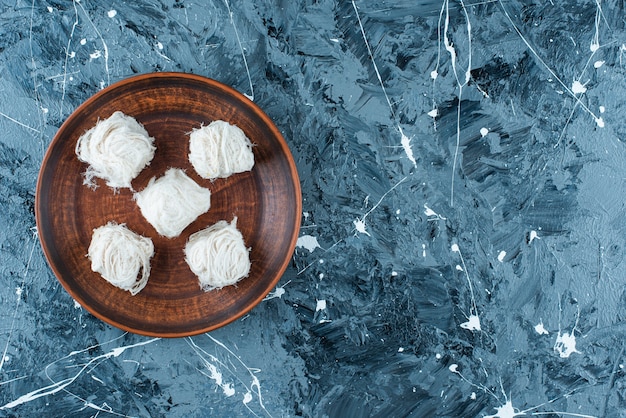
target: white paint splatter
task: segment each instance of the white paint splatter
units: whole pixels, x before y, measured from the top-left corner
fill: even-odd
[[[282,287],[277,287],[274,292],[270,293],[269,295],[264,298],[264,300],[269,300],[275,298],[281,298],[285,293],[286,292],[284,288]]]
[[[100,406],[88,401],[84,401],[83,407],[78,411],[83,411],[89,408],[99,412],[91,416],[98,417],[100,412],[104,412],[116,416],[126,417],[127,415],[115,412],[109,405],[105,402]],[[78,398],[76,395],[69,393],[72,395]],[[142,396],[137,393],[135,392],[137,395]]]
[[[35,247],[35,243],[37,242],[37,230],[35,226],[33,237],[32,235],[33,241],[30,252],[20,286],[16,287],[16,293],[17,299],[13,313],[6,341],[5,346],[0,357],[0,375],[2,372],[5,361],[15,327],[18,315],[18,311],[22,300],[23,287],[25,283],[30,270],[30,267]],[[4,322],[6,328],[7,322]]]
[[[465,77],[462,83],[457,70],[457,66],[456,62],[457,54],[453,44],[449,40],[448,36],[450,20],[449,9],[449,0],[444,0],[442,7],[442,11],[440,15],[440,21],[445,8],[445,15],[443,36],[444,48],[450,55],[452,70],[457,83],[458,90],[457,99],[456,142],[452,167],[450,193],[450,206],[454,208],[454,192],[455,178],[457,167],[457,163],[460,147],[461,125],[461,108],[463,88],[468,85],[471,78],[472,58],[472,47],[471,24],[468,13],[463,0],[459,1],[464,14],[467,28],[467,40],[468,58],[467,67],[465,71]]]
[[[553,350],[558,353],[561,358],[568,358],[571,354],[576,353],[580,353],[576,348],[576,342],[575,333],[578,323],[580,316],[580,309],[581,308],[577,307],[577,315],[575,323],[572,328],[571,333],[566,332],[562,333],[561,330],[561,317],[562,309],[561,302],[560,299],[558,304],[559,310],[559,323],[557,337],[554,345]]]
[[[277,286],[275,290],[266,296],[263,300],[264,301],[269,300],[275,298],[281,298],[286,292],[284,288],[287,285],[292,281],[288,280],[283,286]]]
[[[471,331],[480,331],[481,329],[480,320],[478,316],[476,315],[470,315],[467,322],[460,324],[460,327]]]
[[[398,119],[396,115],[379,70],[370,44],[367,38],[365,31],[356,2],[352,0],[351,3],[355,12],[360,31],[373,66],[374,70],[391,113],[393,119],[397,122]],[[416,168],[416,162],[414,158],[413,153],[410,147],[410,140],[404,133],[398,123],[398,129],[401,135],[401,144],[408,158]]]
[[[401,144],[403,148],[408,159],[413,163],[414,167],[416,167],[416,160],[415,160],[413,152],[410,145],[410,140],[400,129],[401,133]]]
[[[224,393],[227,397],[233,396],[236,392],[232,384],[233,383],[229,383],[225,385],[224,385],[223,389]]]
[[[219,386],[227,397],[233,396],[235,394],[235,390],[231,383],[224,383],[222,374],[217,368],[214,364],[203,358],[204,367],[208,370],[208,374],[202,373],[206,375],[215,382],[215,384]]]
[[[438,214],[433,210],[425,204],[424,206],[425,210],[424,209],[424,214],[428,216],[438,216]]]
[[[378,208],[387,195],[397,188],[398,186],[406,180],[408,176],[405,176],[382,195],[375,205],[359,219],[354,220],[353,223],[357,232],[370,236],[366,229],[365,219],[375,210]],[[365,199],[366,206],[369,199],[369,194]]]
[[[596,118],[595,117],[595,121],[598,127],[603,128],[605,125],[603,119],[600,117]]]
[[[326,300],[322,300],[324,299],[320,300],[317,300],[316,308],[315,310],[316,312],[320,311],[325,310],[327,306],[326,304]]]
[[[270,416],[271,416],[265,407],[263,401],[260,382],[258,378],[255,374],[261,371],[260,369],[253,369],[249,367],[237,356],[227,347],[225,345],[208,334],[205,334],[210,338],[217,344],[219,345],[229,352],[231,355],[236,357],[239,362],[246,370],[249,374],[251,378],[250,390],[255,390],[258,400],[260,407]]]
[[[457,270],[464,272],[465,277],[467,281],[470,293],[470,299],[471,303],[470,310],[470,314],[467,322],[461,324],[460,326],[465,329],[473,331],[478,330],[476,331],[481,331],[480,320],[478,314],[476,299],[474,294],[472,282],[470,277],[462,254],[458,245],[456,243],[451,246],[452,251],[459,254],[460,259],[462,267],[457,264]]]
[[[545,328],[543,323],[541,320],[534,328],[537,333],[541,335],[548,335],[549,333]]]
[[[504,251],[500,251],[497,258],[499,262],[503,262],[505,258],[507,253],[503,250]]]
[[[522,416],[526,414],[522,413],[520,415],[520,411],[513,407],[511,400],[507,400],[504,405],[495,408],[497,412],[493,415],[487,415],[482,418],[513,418],[517,416]]]
[[[115,348],[104,354],[94,357],[84,364],[73,377],[68,378],[55,382],[48,386],[37,389],[19,397],[19,398],[0,407],[0,410],[10,409],[22,404],[30,402],[41,397],[55,394],[69,386],[77,380],[82,373],[91,368],[94,363],[97,364],[101,361],[113,357],[117,357],[128,349],[146,345],[161,339],[159,338],[155,338],[134,344]],[[62,359],[67,358],[88,350],[93,347],[84,350],[74,351]]]
[[[207,355],[208,359],[200,355],[200,351],[196,350],[197,354],[199,355],[204,366],[208,373],[204,371],[199,369],[200,372],[215,382],[215,384],[221,388],[225,396],[229,397],[234,395],[236,392],[232,384],[230,383],[225,383],[222,373],[220,371],[214,363],[220,364],[221,362],[214,356],[203,351],[202,352]],[[197,346],[193,347],[196,348]]]
[[[90,17],[89,14],[81,2],[75,1],[74,6],[76,19],[75,24],[78,24],[78,16],[76,6],[77,4],[81,8],[87,20],[91,25],[101,41],[104,53],[104,64],[105,70],[107,77],[107,84],[110,84],[110,75],[108,63],[109,54],[108,51],[108,46],[105,41],[102,35],[97,26]]]
[[[106,385],[104,381],[92,374],[91,376],[93,380],[94,380],[104,385]]]
[[[250,90],[250,94],[243,93],[249,100],[254,101],[254,90],[250,72],[244,48],[241,41],[237,27],[236,27],[232,11],[228,0],[223,0],[227,8],[231,24],[233,28],[235,35],[243,60],[244,65],[248,78]]]
[[[574,80],[573,84],[572,82],[571,91],[575,94],[584,94],[587,90],[587,88],[578,80]]]
[[[488,129],[484,127],[480,129],[480,131],[481,137],[485,137],[489,132],[489,129]]]
[[[357,219],[353,221],[353,223],[357,231],[357,232],[371,236],[367,231],[366,228],[365,221],[362,219]]]
[[[576,353],[580,353],[576,348],[576,340],[573,330],[571,334],[566,332],[558,335],[554,345],[554,351],[559,353],[560,358],[568,358],[571,354]]]
[[[424,214],[429,217],[428,221],[437,220],[446,220],[446,218],[442,216],[429,207],[427,204],[424,204]]]
[[[316,237],[309,235],[304,235],[299,237],[296,243],[297,248],[298,247],[302,247],[306,249],[311,253],[317,248],[321,248],[318,241]]]
[[[63,115],[65,92],[66,94],[67,71],[67,67],[70,56],[70,49],[75,30],[79,23],[78,16],[78,11],[76,6],[76,2],[73,2],[73,6],[75,14],[75,16],[65,50],[65,54],[66,52],[63,68],[62,93],[59,107],[61,116]]]
[[[107,12],[107,14],[109,18],[113,18],[117,15],[117,11],[113,9]]]
[[[526,46],[537,59],[546,69],[555,80],[576,100],[577,104],[583,108],[587,113],[596,119],[596,123],[599,124],[596,116],[582,100],[558,77],[556,73],[541,57],[529,42],[524,36],[513,20],[505,7],[503,2],[499,2],[506,17],[515,31],[525,44]],[[596,28],[598,28],[599,19],[597,10],[596,15]],[[599,5],[599,1],[595,3]],[[595,34],[598,34],[597,29]]]

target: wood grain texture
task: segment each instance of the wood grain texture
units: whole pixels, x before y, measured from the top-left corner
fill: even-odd
[[[98,318],[127,331],[150,336],[179,337],[207,332],[222,326],[247,313],[272,290],[286,269],[295,247],[301,219],[301,191],[295,164],[285,140],[272,122],[258,106],[228,86],[200,76],[180,73],[153,73],[126,79],[101,91],[82,104],[62,125],[47,151],[39,175],[36,194],[36,217],[39,235],[45,255],[56,277],[75,300]],[[134,191],[141,191],[152,177],[161,175],[170,167],[182,168],[194,181],[212,191],[212,207],[185,229],[179,237],[168,239],[159,235],[141,214],[130,190],[122,188],[117,194],[98,178],[96,191],[83,185],[83,174],[88,167],[77,159],[74,149],[80,135],[117,110],[136,118],[155,139],[157,150],[153,160],[132,183]],[[209,292],[202,292],[195,276],[184,261],[184,246],[190,234],[220,220],[231,221],[234,217],[250,251],[251,274],[236,285]],[[132,230],[153,240],[155,247],[151,275],[146,287],[136,297],[111,285],[91,270],[87,252],[93,229],[110,222],[124,223]],[[188,160],[190,131],[218,119],[225,120],[240,127],[254,144],[255,165],[252,171],[212,181],[206,180],[197,175]]]

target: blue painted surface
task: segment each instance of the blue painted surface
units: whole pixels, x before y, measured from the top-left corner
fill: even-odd
[[[625,36],[623,4],[615,1],[473,2],[441,1],[139,1],[0,1],[0,11],[0,416],[137,416],[144,417],[263,416],[351,417],[454,416],[626,416],[624,356],[626,330],[625,219]],[[303,191],[302,239],[278,288],[247,316],[206,336],[161,340],[126,334],[92,317],[61,288],[47,265],[37,238],[33,208],[36,179],[44,154],[58,127],[77,106],[104,86],[135,74],[158,71],[185,71],[212,77],[248,95],[270,116],[283,133],[296,159]]]

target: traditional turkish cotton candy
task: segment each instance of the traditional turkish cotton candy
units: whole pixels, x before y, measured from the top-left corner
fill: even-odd
[[[217,120],[208,125],[193,131],[190,135],[190,148],[189,159],[197,173],[202,177],[207,179],[224,178],[236,173],[250,171],[254,165],[254,158],[251,142],[240,128],[225,121]]]
[[[154,247],[151,239],[142,236],[130,230],[126,226],[110,222],[94,230],[88,252],[88,256],[91,262],[91,269],[99,274],[111,284],[135,295],[143,289],[147,283],[150,273],[150,260],[154,253]]]
[[[209,210],[211,199],[211,191],[200,186],[192,179],[185,174],[183,170],[175,168],[169,168],[163,176],[157,179],[155,177],[150,180],[148,186],[140,192],[135,194],[135,198],[143,216],[156,229],[159,234],[169,238],[177,237],[183,230],[201,215]]]
[[[217,289],[234,284],[248,276],[251,265],[249,257],[249,250],[245,245],[243,236],[236,226],[237,218],[234,218],[230,224],[223,220],[217,223],[191,235],[185,247],[185,259],[192,271],[198,276],[200,287],[206,291]]]
[[[92,128],[87,131],[78,139],[75,150],[79,160],[89,165],[85,173],[85,184],[91,187],[95,186],[93,178],[97,177],[105,180],[107,185],[113,188],[131,188],[131,182],[139,173],[145,167],[152,161],[155,151],[154,138],[150,137],[144,127],[133,118],[117,110],[109,118],[100,121]]]

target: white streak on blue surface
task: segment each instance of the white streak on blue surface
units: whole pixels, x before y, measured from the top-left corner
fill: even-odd
[[[74,376],[59,381],[55,381],[50,385],[32,391],[0,407],[0,410],[10,409],[15,407],[35,400],[42,397],[55,394],[65,389],[73,383],[86,371],[88,372],[96,363],[113,357],[117,357],[127,350],[133,348],[149,344],[161,339],[159,338],[153,338],[153,339],[142,341],[141,342],[125,346],[117,347],[104,354],[94,357],[80,367],[79,371]],[[103,345],[99,344],[88,348],[77,351],[73,351],[69,354],[47,366],[46,369],[52,365],[75,355],[89,350],[97,346]],[[46,371],[47,377],[51,380]]]
[[[243,93],[245,96],[252,101],[254,101],[254,90],[250,72],[246,57],[244,48],[243,48],[237,28],[234,22],[233,15],[228,0],[224,0],[225,4],[227,8],[231,24],[233,27],[236,38],[243,58],[243,62],[247,73],[249,84],[250,90],[250,94]]]

